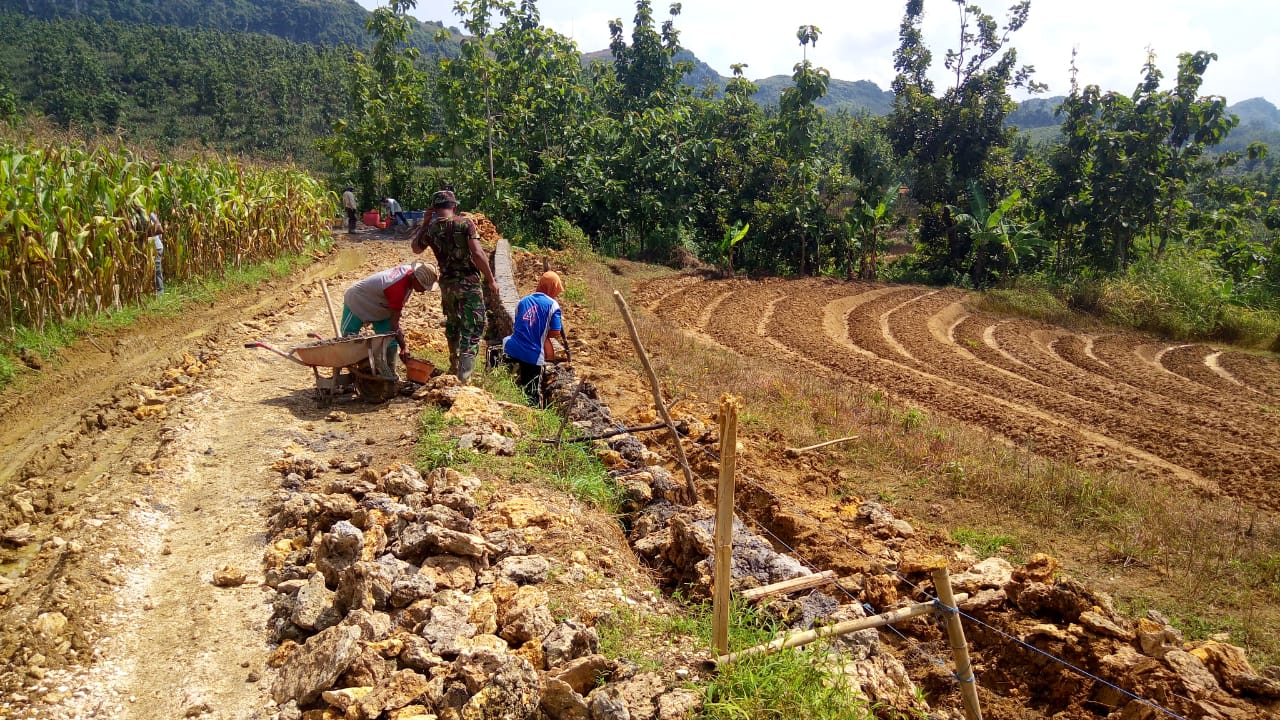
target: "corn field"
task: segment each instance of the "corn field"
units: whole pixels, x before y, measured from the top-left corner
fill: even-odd
[[[331,215],[336,199],[308,174],[297,170],[259,167],[232,159],[202,159],[153,163],[134,151],[118,145],[79,145],[47,140],[16,141],[0,138],[0,308],[11,332],[18,325],[42,329],[51,321],[111,308],[116,301],[127,304],[154,293],[154,251],[145,217],[154,211],[164,226],[163,270],[166,282],[219,273],[229,265],[256,262],[304,249],[311,241],[329,236],[326,216]]]

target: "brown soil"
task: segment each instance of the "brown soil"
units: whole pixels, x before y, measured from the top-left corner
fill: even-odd
[[[1280,382],[1280,361],[1230,352],[1220,357],[1224,372],[1216,373],[1204,360],[1216,350],[1203,346],[1159,346],[1149,337],[1126,334],[1083,336],[1030,320],[1011,319],[969,309],[963,291],[869,285],[825,280],[684,282],[655,282],[637,289],[637,298],[665,320],[740,353],[765,358],[782,357],[829,371],[854,383],[884,388],[904,401],[987,428],[1007,440],[1077,465],[1123,471],[1227,494],[1266,509],[1280,509],[1280,436],[1275,431],[1275,416],[1264,395]]]
[[[942,421],[934,433],[893,431],[895,406],[875,398],[883,396],[976,426],[1009,450],[978,463],[976,472],[1025,474],[1044,464],[1032,452],[1140,484],[1152,478],[1208,495],[1229,493],[1263,508],[1274,508],[1280,442],[1266,399],[1240,387],[1222,392],[1160,366],[1155,354],[1166,346],[1140,335],[1083,335],[1068,329],[974,310],[962,291],[819,280],[710,280],[692,274],[643,279],[614,269],[613,276],[595,277],[594,312],[566,304],[578,371],[593,380],[617,417],[631,426],[653,422],[654,412],[630,345],[601,290],[628,290],[649,349],[678,421],[692,428],[686,445],[704,502],[711,502],[716,474],[714,395],[743,392],[777,406],[762,426],[750,419],[739,429],[738,513],[815,569],[831,569],[846,578],[870,578],[893,552],[957,553],[947,531],[957,527],[1001,528],[1061,557],[1071,575],[1138,607],[1191,607],[1210,614],[1217,598],[1193,599],[1170,583],[1169,569],[1137,563],[1112,564],[1107,547],[1083,533],[1054,535],[1015,509],[1004,509],[976,495],[935,485],[950,459],[971,451],[983,434],[962,430],[963,441],[947,437],[956,423]],[[1098,700],[1095,686],[979,627],[969,631],[988,718],[1097,717],[1115,706]],[[917,680],[942,706],[959,706],[955,683],[921,652],[945,658],[947,642],[929,623],[912,623],[902,629],[913,641],[885,633]],[[887,544],[860,531],[853,517],[862,498],[878,496],[906,513],[918,533],[905,543]],[[785,447],[825,439],[806,430],[819,425],[877,438],[842,451],[790,456]],[[1007,607],[986,621],[1020,637],[1038,621]],[[1251,359],[1252,385],[1259,376],[1280,378],[1280,363]],[[651,449],[669,458],[666,436],[648,432],[643,439]],[[1155,692],[1135,676],[1112,679],[1140,692]],[[1268,511],[1245,508],[1241,512],[1266,519]],[[794,425],[769,424],[785,417]]]
[[[412,458],[417,407],[401,400],[378,406],[355,402],[337,407],[348,415],[342,422],[324,422],[329,410],[316,405],[311,371],[243,344],[261,339],[286,348],[308,342],[306,332],[331,333],[317,279],[339,288],[367,273],[411,258],[403,242],[347,244],[306,270],[171,319],[154,319],[112,337],[100,337],[67,350],[53,368],[0,398],[0,486],[11,501],[0,505],[5,528],[29,521],[36,540],[19,548],[0,548],[0,716],[166,718],[202,715],[229,718],[262,717],[268,701],[264,683],[270,596],[259,583],[267,509],[276,491],[276,477],[264,469],[291,445],[347,455],[368,448],[379,464]],[[237,587],[214,587],[212,573],[226,565],[248,571],[248,582]],[[420,302],[424,320],[440,312],[437,303]],[[18,500],[28,499],[35,513],[24,516]],[[153,404],[138,405],[139,393],[154,397]]]

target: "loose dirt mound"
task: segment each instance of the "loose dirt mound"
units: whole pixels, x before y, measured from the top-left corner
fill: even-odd
[[[1271,358],[1195,345],[1160,345],[1138,334],[1082,335],[1039,322],[1003,317],[970,309],[964,291],[815,280],[790,281],[664,281],[639,287],[635,297],[652,311],[687,330],[743,354],[791,363],[799,370],[818,369],[890,391],[902,399],[987,428],[1006,439],[1083,466],[1126,471],[1227,494],[1258,506],[1280,510],[1280,434],[1275,432],[1280,363]]]

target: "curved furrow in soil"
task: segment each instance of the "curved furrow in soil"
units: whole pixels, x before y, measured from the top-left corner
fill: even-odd
[[[1056,417],[1079,423],[1085,428],[1114,439],[1134,450],[1142,451],[1217,482],[1224,487],[1231,485],[1248,495],[1256,494],[1256,486],[1268,484],[1268,478],[1280,478],[1280,457],[1245,445],[1230,436],[1207,437],[1203,429],[1174,422],[1141,406],[1120,408],[1075,397],[1055,387],[1046,387],[1024,377],[992,367],[980,361],[970,360],[935,342],[926,325],[928,316],[945,308],[953,300],[946,292],[927,296],[886,313],[890,329],[907,351],[936,372],[974,390],[1004,398],[1017,398],[1020,403],[1035,407]]]
[[[839,326],[834,327],[827,321],[828,329],[837,331],[837,338],[845,342],[853,342],[856,347],[882,359],[893,362],[905,363],[907,367],[914,369],[916,364],[903,348],[886,333],[880,323],[880,317],[905,303],[914,301],[928,292],[919,288],[895,288],[845,312],[839,297],[828,303],[825,316],[829,321],[833,313],[839,313]],[[854,335],[842,330],[846,325],[850,327],[856,326],[863,331]]]
[[[1058,388],[1043,387],[1032,380],[960,356],[935,342],[925,327],[924,318],[944,308],[953,300],[945,293],[938,293],[886,313],[892,333],[910,353],[942,375],[977,391],[1003,397],[1016,397],[1021,404],[1033,406],[1059,418],[1068,418],[1137,450],[1159,457],[1205,478],[1239,480],[1242,473],[1257,482],[1267,477],[1280,477],[1280,457],[1267,455],[1224,438],[1217,438],[1217,442],[1204,442],[1202,432],[1174,424],[1161,424],[1161,420],[1134,407],[1124,410],[1069,395]]]
[[[1161,346],[1153,352],[1149,340],[1141,336],[1126,334],[1115,334],[1102,337],[1095,344],[1096,350],[1114,371],[1113,380],[1158,393],[1175,401],[1212,408],[1231,407],[1231,412],[1249,417],[1250,421],[1265,426],[1274,423],[1274,416],[1269,416],[1264,397],[1237,389],[1226,393],[1214,391],[1186,377],[1174,373],[1161,364],[1165,356],[1179,350],[1183,345]]]
[[[880,332],[879,317],[902,304],[901,294],[890,294],[868,303],[843,317],[825,312],[824,331],[820,336],[809,327],[793,327],[791,334],[799,350],[823,360],[834,369],[891,390],[895,394],[959,419],[982,426],[1009,440],[1026,445],[1036,451],[1087,466],[1140,472],[1166,478],[1171,477],[1202,485],[1202,479],[1183,468],[1094,432],[1077,428],[1036,408],[979,391],[933,373],[931,369],[918,363],[903,363],[877,354],[869,348],[878,348],[887,354],[893,351]],[[844,354],[833,350],[832,343],[845,348]],[[777,330],[771,325],[768,333],[776,336]],[[915,297],[925,294],[916,289]]]
[[[1206,358],[1218,352],[1213,348],[1205,345],[1196,344],[1192,345],[1181,345],[1170,349],[1161,356],[1160,363],[1166,370],[1219,393],[1239,393],[1246,389],[1238,381],[1230,380],[1222,374],[1216,373],[1207,365]]]
[[[1280,357],[1274,356],[1267,357],[1240,352],[1229,351],[1220,356],[1217,361],[1220,366],[1247,387],[1262,393],[1280,401]]]
[[[685,327],[692,327],[703,307],[716,292],[715,283],[698,282],[666,290],[646,305],[649,310],[663,317],[675,320]],[[665,285],[665,281],[660,280],[650,283],[649,287]]]
[[[1112,346],[1120,343],[1125,336],[1114,334],[1096,338],[1073,335],[1060,337],[1051,344],[1051,351],[1064,361],[1089,373],[1099,375],[1120,384],[1154,393],[1180,402],[1211,407],[1216,406],[1216,400],[1204,392],[1200,386],[1170,372],[1160,365],[1155,353],[1149,356],[1138,356],[1143,344],[1137,337],[1126,340],[1129,349],[1118,351]],[[1107,357],[1105,362],[1094,353],[1086,352],[1086,346],[1091,346],[1096,351],[1100,342]]]
[[[630,300],[633,304],[654,311],[664,301],[687,290],[700,288],[706,284],[699,275],[683,275],[669,278],[663,278],[635,284],[632,289]]]
[[[707,336],[741,354],[766,359],[776,359],[778,348],[757,333],[758,320],[768,315],[772,309],[771,304],[783,293],[772,287],[773,283],[742,283],[719,305],[719,312],[712,315],[702,329]]]
[[[1261,393],[1246,386],[1238,379],[1221,365],[1220,360],[1225,351],[1214,351],[1204,357],[1203,360],[1204,365],[1212,372],[1236,387],[1243,388],[1252,392]]]
[[[1200,442],[1215,441],[1243,444],[1273,456],[1280,456],[1280,436],[1233,412],[1223,410],[1221,402],[1200,406],[1172,400],[1162,395],[1107,380],[1061,360],[1032,339],[1031,321],[989,320],[973,315],[955,328],[958,342],[988,363],[1020,375],[1045,387],[1125,413],[1139,409],[1155,426],[1172,421],[1184,426],[1208,431]]]

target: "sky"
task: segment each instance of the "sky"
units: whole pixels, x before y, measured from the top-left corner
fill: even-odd
[[[1280,104],[1280,2],[1271,0],[1032,0],[1028,24],[1011,39],[1021,62],[1036,67],[1035,79],[1049,85],[1048,96],[1068,92],[1071,51],[1076,48],[1080,82],[1129,93],[1138,84],[1149,47],[1153,50],[1169,84],[1174,81],[1178,53],[1207,50],[1220,56],[1208,69],[1201,93],[1225,96],[1232,103],[1260,95]],[[903,0],[684,0],[676,24],[682,45],[723,75],[729,75],[731,63],[746,62],[751,79],[790,73],[802,54],[794,33],[800,24],[814,24],[824,32],[809,58],[830,71],[833,79],[872,80],[886,90],[894,75],[892,56],[905,4]],[[620,17],[628,29],[635,11],[632,0],[542,0],[538,4],[544,24],[574,38],[583,52],[608,48],[608,20]],[[924,33],[935,59],[934,79],[941,90],[947,84],[942,58],[958,37],[958,10],[954,0],[925,0]],[[452,13],[452,0],[419,0],[414,16],[460,28],[460,19]],[[1009,1],[989,2],[978,4],[1001,20]],[[659,21],[666,18],[667,2],[653,3]],[[379,0],[358,0],[364,7],[377,7]]]

